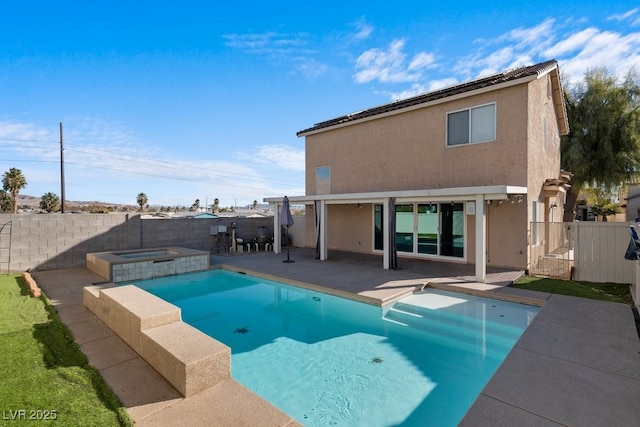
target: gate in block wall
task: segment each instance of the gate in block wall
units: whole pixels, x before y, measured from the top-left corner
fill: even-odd
[[[571,223],[531,223],[531,235],[532,245],[530,253],[530,273],[536,275],[602,283],[633,283],[635,279],[635,263],[625,259],[624,255],[630,240],[629,226],[633,223],[589,222],[573,222]]]

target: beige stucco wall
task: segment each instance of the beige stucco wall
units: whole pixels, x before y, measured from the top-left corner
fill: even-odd
[[[527,238],[531,242],[531,223],[534,219],[533,206],[532,201],[538,201],[542,204],[540,221],[549,222],[562,222],[565,198],[563,193],[552,193],[543,191],[543,184],[546,178],[558,178],[560,169],[560,136],[550,89],[551,82],[548,75],[529,84],[529,117],[528,126],[529,140],[528,151],[529,165],[527,169],[528,207]],[[530,260],[531,246],[527,246],[527,260]],[[547,243],[543,236],[543,244]],[[546,141],[543,145],[543,137]],[[556,207],[552,208],[555,203]]]
[[[331,166],[331,194],[468,186],[505,184],[525,186],[527,182],[526,167],[526,135],[527,123],[526,86],[518,86],[459,100],[328,131],[306,137],[306,195],[315,194],[315,168],[321,166]],[[446,147],[446,112],[496,102],[496,142]]]
[[[488,231],[488,265],[527,268],[530,235],[529,224],[532,219],[532,199],[547,204],[542,211],[548,215],[548,206],[555,201],[560,204],[563,200],[546,199],[541,187],[546,178],[558,178],[560,167],[559,134],[552,100],[547,89],[550,80],[545,76],[538,80],[440,104],[326,131],[306,136],[306,195],[316,195],[315,171],[317,167],[329,166],[331,170],[331,194],[447,188],[473,186],[507,185],[528,187],[527,199],[520,203],[486,204]],[[372,205],[359,208],[336,205],[328,207],[328,248],[361,252],[373,252],[372,221]],[[446,147],[446,113],[489,103],[496,104],[496,141],[452,147]],[[466,215],[467,262],[475,262],[475,215]],[[315,247],[315,233],[312,216],[307,223],[307,246]],[[546,150],[542,148],[544,116],[546,119]],[[307,216],[313,214],[313,206],[307,206]],[[556,213],[563,212],[560,205]],[[562,220],[559,213],[555,220]]]
[[[357,207],[353,204],[341,204],[327,206],[327,220],[329,225],[327,232],[327,241],[328,249],[333,250],[341,250],[350,252],[369,253],[373,253],[373,205],[364,203],[361,207]],[[305,209],[307,218],[306,223],[306,247],[315,247],[315,232],[314,209],[314,205],[307,205]]]

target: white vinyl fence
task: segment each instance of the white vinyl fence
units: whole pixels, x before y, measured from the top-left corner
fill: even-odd
[[[577,222],[574,260],[574,279],[602,283],[625,283],[630,284],[635,282],[636,262],[625,260],[624,255],[630,241],[629,227],[633,223],[585,222]]]

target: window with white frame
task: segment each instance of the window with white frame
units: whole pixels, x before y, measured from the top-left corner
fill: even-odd
[[[496,141],[496,104],[493,103],[449,113],[447,113],[447,146],[453,146],[476,143]]]

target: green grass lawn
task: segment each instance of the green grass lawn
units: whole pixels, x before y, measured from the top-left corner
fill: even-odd
[[[512,287],[531,290],[558,294],[616,302],[629,304],[631,300],[629,285],[624,284],[600,283],[583,282],[548,278],[533,276],[525,276],[513,283]]]
[[[0,275],[0,422],[11,425],[104,426],[131,426],[132,422],[117,398],[104,382],[97,371],[90,366],[86,358],[74,341],[70,332],[60,320],[55,310],[44,296],[40,299],[30,297],[22,276]]]

